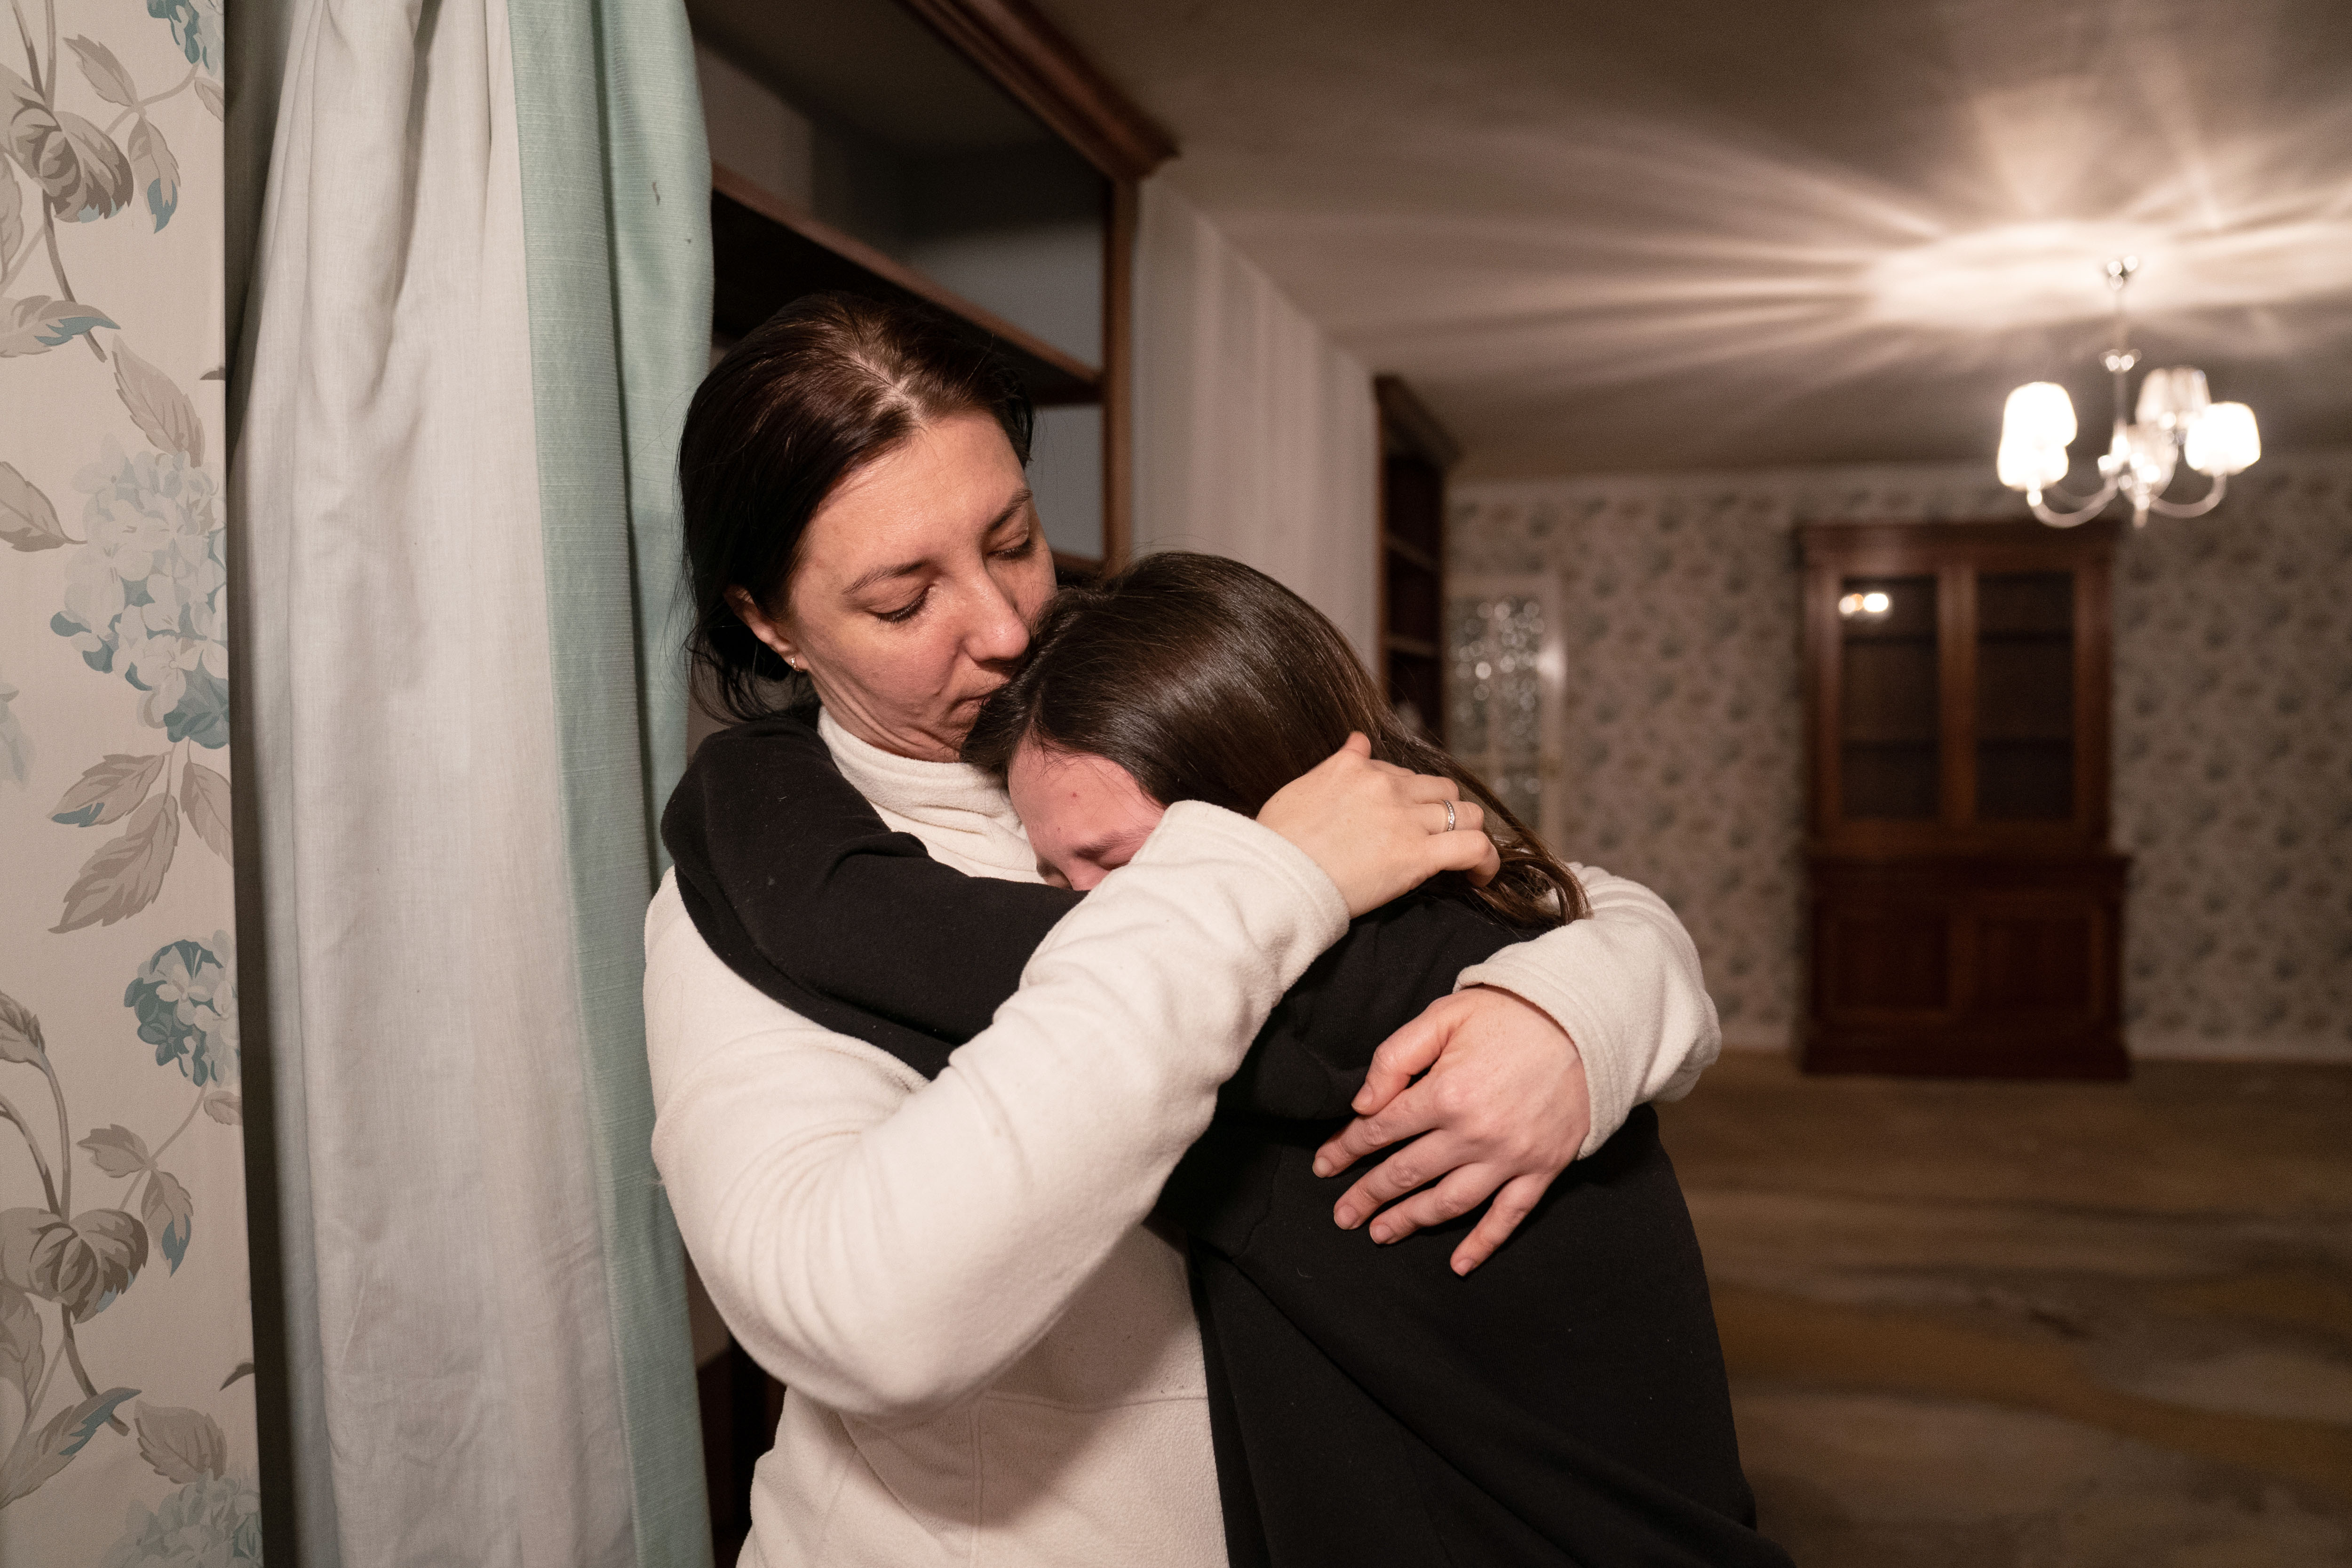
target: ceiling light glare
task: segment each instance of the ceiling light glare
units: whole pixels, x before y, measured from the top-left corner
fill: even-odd
[[[2243,471],[2261,458],[2261,445],[2254,414],[2246,404],[2232,402],[2211,405],[2188,426],[2184,456],[2189,467],[2210,477],[2224,477]]]

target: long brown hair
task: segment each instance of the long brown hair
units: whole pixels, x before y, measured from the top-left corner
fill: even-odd
[[[805,527],[840,480],[901,445],[924,425],[970,411],[992,416],[1023,466],[1029,462],[1034,415],[1029,398],[1003,357],[934,310],[835,292],[807,295],[778,311],[730,349],[697,390],[685,416],[678,464],[687,557],[696,614],[688,650],[722,707],[738,720],[770,712],[777,685],[796,697],[800,683],[737,616],[725,595],[739,585],[770,611],[781,607]]]
[[[1050,604],[1035,631],[1026,664],[983,708],[964,745],[963,760],[1003,773],[1024,738],[1072,753],[1101,755],[1123,767],[1160,804],[1198,799],[1254,817],[1276,791],[1336,752],[1352,730],[1366,733],[1377,759],[1453,779],[1483,807],[1504,867],[1484,889],[1453,874],[1445,881],[1518,926],[1548,926],[1591,912],[1579,881],[1473,772],[1399,721],[1351,647],[1328,619],[1264,573],[1223,557],[1172,552],[1155,554],[1097,586],[1067,590]]]

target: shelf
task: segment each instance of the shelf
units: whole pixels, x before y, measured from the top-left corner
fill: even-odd
[[[1440,658],[1439,647],[1433,641],[1391,633],[1383,637],[1383,646],[1386,650],[1431,658]]]
[[[1041,406],[1097,404],[1101,398],[1101,371],[974,303],[888,255],[817,219],[732,170],[712,164],[712,222],[717,276],[722,281],[714,309],[714,329],[719,336],[740,337],[785,304],[805,293],[835,289],[874,296],[909,298],[942,310],[1003,350],[1034,401]],[[778,271],[789,276],[789,283],[761,285]]]

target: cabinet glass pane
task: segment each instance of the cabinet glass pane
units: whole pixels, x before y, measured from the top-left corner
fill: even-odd
[[[1500,595],[1453,600],[1450,616],[1451,700],[1447,715],[1449,745],[1454,755],[1473,768],[1522,822],[1533,826],[1542,822],[1542,694],[1540,658],[1546,631],[1543,601],[1532,595]]]
[[[1981,575],[1978,582],[1977,712],[1977,818],[1981,821],[2066,821],[2074,816],[2074,580],[2068,572]]]
[[[1838,605],[1841,634],[1841,808],[1847,820],[1934,820],[1939,814],[1938,782],[1940,770],[1937,579],[1931,575],[1844,579]]]

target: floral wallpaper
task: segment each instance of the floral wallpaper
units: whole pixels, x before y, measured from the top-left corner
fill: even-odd
[[[222,13],[217,0],[23,0],[0,38],[0,828],[9,894],[0,904],[0,1561],[59,1564],[245,1563],[261,1561],[242,1152],[241,1061],[232,895],[222,460]]]
[[[2027,515],[1985,463],[1475,483],[1456,487],[1449,531],[1449,568],[1457,577],[1556,584],[1562,742],[1549,780],[1569,854],[1651,884],[1675,906],[1699,946],[1729,1044],[1785,1047],[1801,1019],[1803,797],[1797,524],[1833,521],[1984,521]],[[2118,550],[2116,591],[2114,841],[2137,858],[2126,912],[2126,1040],[2141,1055],[2352,1057],[2352,460],[2274,456],[2240,479],[2225,505],[2205,520],[2157,519]]]

